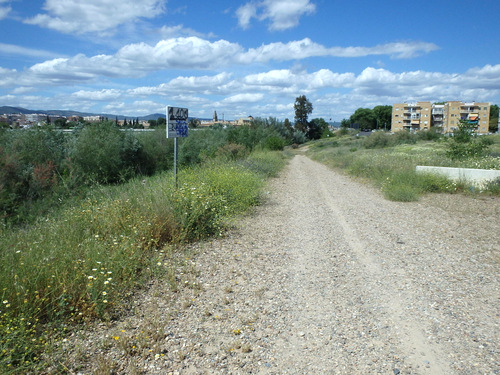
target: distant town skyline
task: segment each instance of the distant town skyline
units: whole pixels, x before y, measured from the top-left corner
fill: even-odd
[[[500,51],[498,47],[500,1],[485,1],[473,3],[453,0],[408,2],[390,0],[382,2],[309,0],[266,0],[248,1],[216,0],[211,2],[171,0],[116,1],[112,0],[49,0],[33,2],[26,0],[0,0],[0,105],[47,110],[56,109],[95,113],[107,113],[138,117],[164,112],[167,105],[189,108],[191,117],[212,118],[214,111],[229,120],[250,116],[294,119],[293,104],[297,96],[306,95],[315,108],[310,118],[321,117],[328,121],[339,121],[350,116],[357,109],[419,100],[442,101],[456,100],[500,103]]]

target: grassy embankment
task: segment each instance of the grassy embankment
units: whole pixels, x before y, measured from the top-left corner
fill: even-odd
[[[135,290],[151,277],[163,277],[175,284],[170,258],[171,252],[181,251],[179,244],[221,234],[229,220],[259,202],[260,191],[268,177],[276,175],[286,162],[282,153],[270,152],[256,152],[243,160],[218,162],[210,161],[201,165],[181,170],[179,174],[179,188],[175,190],[172,174],[167,172],[145,179],[136,179],[122,185],[96,188],[84,199],[58,209],[45,218],[26,228],[3,228],[0,237],[0,373],[19,373],[40,371],[46,364],[40,361],[41,352],[46,353],[74,327],[96,318],[109,319],[120,311],[120,307]]]
[[[417,201],[420,195],[430,192],[442,193],[493,194],[500,195],[500,183],[491,184],[481,191],[469,185],[463,181],[454,181],[444,177],[431,174],[417,174],[415,170],[417,165],[492,169],[500,169],[500,135],[487,136],[483,139],[489,144],[488,151],[482,157],[453,160],[447,156],[450,140],[443,137],[436,137],[431,140],[405,133],[390,135],[381,132],[377,132],[366,138],[359,138],[352,134],[340,135],[311,143],[307,154],[312,158],[334,168],[340,168],[350,175],[368,180],[381,189],[386,198],[395,201]]]

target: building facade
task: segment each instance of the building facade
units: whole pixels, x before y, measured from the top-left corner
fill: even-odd
[[[392,131],[407,130],[413,132],[423,130],[427,130],[433,127],[443,134],[452,133],[458,126],[461,120],[465,120],[476,125],[477,133],[482,134],[488,134],[489,128],[490,103],[465,102],[455,101],[450,101],[443,104],[432,104],[429,102],[404,103],[394,104],[392,112]]]

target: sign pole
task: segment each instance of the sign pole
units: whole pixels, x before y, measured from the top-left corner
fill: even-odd
[[[167,138],[174,138],[174,172],[175,188],[177,189],[178,185],[177,170],[178,148],[178,142],[177,138],[182,137],[188,137],[188,108],[183,108],[173,107],[167,106],[166,111],[166,134]]]
[[[178,142],[177,138],[178,137],[174,138],[174,172],[175,186],[176,190],[178,188],[177,169],[177,165],[178,147]]]

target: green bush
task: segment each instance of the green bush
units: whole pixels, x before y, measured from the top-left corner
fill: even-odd
[[[405,144],[415,144],[417,141],[418,136],[415,134],[402,130],[404,131],[399,131],[394,133],[393,136],[392,144],[394,145]]]
[[[440,139],[444,136],[440,133],[439,129],[434,128],[436,127],[432,127],[428,130],[420,131],[416,134],[418,139],[420,140],[429,141],[435,141]]]
[[[264,142],[264,147],[269,150],[272,151],[282,151],[284,148],[286,144],[285,140],[281,137],[277,136],[271,136],[267,138],[266,138]]]
[[[79,177],[86,183],[112,183],[124,181],[135,175],[141,145],[131,133],[121,131],[112,121],[100,123],[91,124],[83,128],[75,137],[69,153],[72,165]]]
[[[461,160],[471,158],[477,158],[483,156],[490,145],[487,141],[481,141],[477,136],[475,129],[475,125],[467,122],[466,120],[460,120],[458,127],[453,133],[453,137],[449,140],[448,145],[447,156],[453,160]]]
[[[387,147],[391,144],[390,135],[384,132],[374,132],[364,139],[363,145],[364,147],[369,149],[376,148],[383,148]]]
[[[166,134],[166,130],[163,126],[162,128],[158,128],[153,131],[134,133],[140,144],[140,152],[138,156],[138,173],[142,175],[153,175],[153,174],[169,170],[173,168],[174,150],[174,143],[173,139],[167,139]]]
[[[249,152],[243,145],[229,143],[220,147],[216,152],[216,156],[220,159],[226,160],[228,161],[233,160],[238,160],[243,159],[248,156]]]
[[[61,185],[61,176],[65,174],[66,156],[66,139],[63,134],[50,128],[35,128],[2,132],[0,139],[0,218],[17,221],[18,211],[21,206],[29,206],[38,199],[49,196],[54,189]]]
[[[179,163],[184,166],[190,166],[198,164],[205,160],[212,158],[216,155],[217,150],[228,142],[225,130],[221,128],[219,129],[202,129],[190,132],[188,137],[183,139],[179,139]]]

